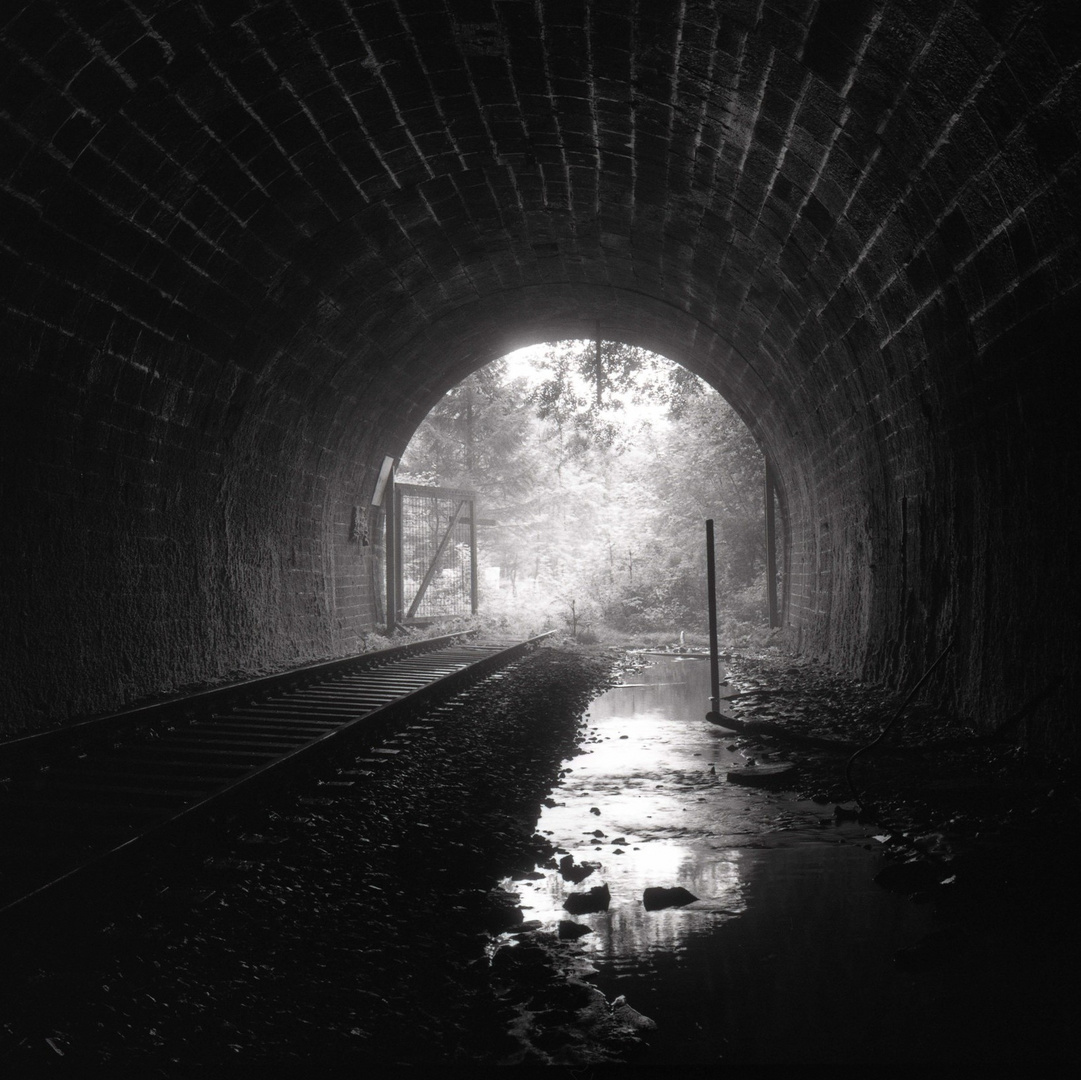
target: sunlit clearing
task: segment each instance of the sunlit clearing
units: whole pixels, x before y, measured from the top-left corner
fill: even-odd
[[[560,628],[580,642],[641,637],[677,641],[680,632],[704,633],[706,596],[702,532],[707,517],[717,522],[720,602],[731,633],[756,631],[764,621],[763,461],[756,444],[730,406],[704,382],[662,356],[615,342],[564,341],[524,348],[482,368],[449,392],[429,414],[409,445],[400,465],[399,481],[477,492],[479,602],[482,615],[518,633]]]

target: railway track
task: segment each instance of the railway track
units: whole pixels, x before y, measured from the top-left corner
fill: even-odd
[[[455,635],[321,664],[147,708],[132,710],[0,745],[0,920],[24,918],[48,903],[68,904],[133,856],[166,841],[194,823],[277,786],[339,750],[363,751],[353,776],[402,751],[394,736],[406,730],[411,716],[518,659],[546,635],[524,641],[478,641]]]

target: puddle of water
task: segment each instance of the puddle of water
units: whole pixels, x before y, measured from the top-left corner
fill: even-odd
[[[833,824],[828,807],[727,783],[725,773],[746,763],[729,735],[704,721],[709,698],[708,663],[660,659],[624,686],[613,688],[592,704],[584,754],[572,759],[537,828],[578,863],[597,863],[591,875],[575,885],[553,870],[533,882],[514,882],[528,917],[554,927],[569,916],[562,906],[567,895],[606,883],[612,895],[608,911],[575,918],[592,931],[579,944],[597,971],[596,984],[611,997],[619,994],[660,1024],[650,1045],[665,1061],[829,1062],[911,1059],[912,1028],[897,1017],[927,1023],[927,1008],[918,1002],[927,982],[893,969],[892,955],[933,929],[930,910],[878,888],[871,879],[882,863],[868,827]],[[646,912],[641,897],[649,886],[682,886],[704,901],[685,908]]]

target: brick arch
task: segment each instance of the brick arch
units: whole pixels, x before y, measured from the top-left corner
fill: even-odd
[[[224,0],[213,4],[28,1],[0,24],[0,268],[7,367],[1,404],[6,592],[4,722],[12,727],[50,723],[190,682],[347,651],[370,620],[364,556],[341,537],[384,452],[402,443],[439,392],[516,343],[580,332],[598,317],[618,335],[677,359],[718,387],[748,421],[783,477],[792,535],[790,619],[802,645],[845,671],[902,682],[918,674],[951,636],[959,641],[941,686],[959,713],[991,724],[1076,667],[1070,618],[1081,583],[1061,540],[1077,526],[1074,355],[1077,347],[1081,28],[1071,0],[790,2],[656,4],[399,0],[388,4]],[[1054,740],[1075,737],[1061,706],[1047,706],[1036,724]]]
[[[817,418],[772,379],[776,361],[762,350],[749,362],[720,331],[667,302],[635,291],[554,283],[504,291],[459,308],[419,331],[393,358],[397,398],[384,407],[390,425],[382,435],[384,451],[400,455],[419,422],[445,391],[486,363],[522,345],[571,337],[592,337],[599,316],[602,335],[645,347],[677,361],[705,379],[731,403],[776,466],[794,573],[786,585],[794,625],[811,625],[822,612],[819,548],[831,541],[814,523],[835,513],[851,514],[845,502],[858,502],[883,484],[882,477],[890,468],[890,448],[880,433],[872,432],[846,460],[844,481],[816,473],[822,466],[820,448],[834,432],[814,425]],[[853,598],[837,600],[839,620],[853,636],[852,651],[867,649],[873,581],[856,579]],[[858,517],[853,542],[865,563],[891,560],[889,532],[877,528],[866,510]],[[929,453],[924,437],[910,427],[905,437]],[[828,413],[825,419],[840,426]]]
[[[394,413],[396,427],[386,443],[387,451],[400,456],[417,427],[443,395],[472,373],[518,349],[556,341],[593,339],[599,330],[604,341],[617,341],[655,352],[700,376],[732,406],[771,460],[778,460],[777,445],[768,432],[777,430],[776,406],[755,367],[737,356],[716,330],[667,305],[631,292],[621,295],[618,290],[536,286],[518,291],[513,298],[505,294],[453,313],[411,344],[405,355],[420,366],[442,351],[446,363],[437,370],[438,382],[419,383],[424,392],[416,393]],[[806,481],[775,474],[775,489],[783,535],[789,536],[797,513],[788,492],[807,488]],[[438,343],[447,341],[458,347],[448,351]],[[784,581],[786,597],[790,582]]]

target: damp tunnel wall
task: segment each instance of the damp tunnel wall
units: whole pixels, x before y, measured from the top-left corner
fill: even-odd
[[[0,98],[0,267],[5,374],[0,404],[3,606],[0,730],[14,735],[194,684],[349,652],[376,623],[370,550],[352,536],[353,507],[365,514],[383,455],[398,454],[437,397],[478,367],[522,344],[601,332],[677,359],[721,391],[749,425],[778,472],[787,519],[786,627],[793,643],[843,672],[906,686],[953,640],[933,691],[963,718],[990,728],[1056,684],[1028,719],[1030,735],[1051,748],[1075,746],[1077,568],[1068,546],[1078,521],[1075,360],[1078,325],[1081,31],[1074,3],[736,2],[339,3],[29,3],[0,23],[4,60]]]

